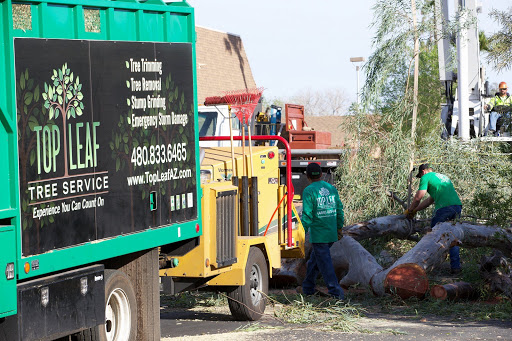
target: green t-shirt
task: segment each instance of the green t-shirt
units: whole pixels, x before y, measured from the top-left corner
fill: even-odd
[[[344,224],[344,218],[343,205],[340,200],[338,192],[334,186],[324,181],[318,181],[312,183],[304,189],[302,197],[303,201],[302,222],[306,232],[310,230],[310,243],[325,243],[336,242],[338,239],[337,234],[337,230],[342,228]]]
[[[450,179],[446,176],[442,174],[433,172],[429,172],[422,176],[420,180],[419,190],[426,190],[433,199],[435,203],[435,210],[445,207],[455,205],[462,205],[459,197],[455,190],[453,185]]]

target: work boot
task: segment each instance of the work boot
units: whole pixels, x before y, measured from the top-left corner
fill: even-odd
[[[295,288],[295,292],[296,290],[297,294],[300,294],[304,296],[312,296],[316,293],[309,294],[305,294],[303,288],[302,290],[302,285],[299,285],[299,286]]]
[[[331,296],[331,295],[320,290],[316,290],[314,294],[315,296],[324,297],[333,297],[335,296]]]
[[[451,274],[456,275],[460,274],[461,272],[461,268],[452,268],[450,272]]]

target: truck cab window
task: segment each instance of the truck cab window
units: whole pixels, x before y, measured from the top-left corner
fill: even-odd
[[[216,131],[217,119],[217,113],[215,112],[199,112],[198,115],[199,137],[210,136],[214,136]]]

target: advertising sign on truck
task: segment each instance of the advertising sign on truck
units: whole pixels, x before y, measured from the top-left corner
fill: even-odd
[[[190,44],[123,42],[17,38],[15,44],[17,87],[19,168],[23,237],[23,255],[31,255],[86,242],[198,218],[197,202],[194,130],[193,85]],[[40,56],[39,51],[49,52]]]

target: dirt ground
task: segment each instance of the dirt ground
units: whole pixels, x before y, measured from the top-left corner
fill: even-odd
[[[222,341],[267,340],[271,341],[282,340],[375,340],[470,340],[512,340],[512,318],[507,321],[499,321],[493,320],[473,322],[466,322],[461,319],[457,319],[434,316],[405,316],[377,313],[365,313],[365,317],[356,320],[357,324],[363,332],[346,333],[324,329],[317,325],[303,325],[284,323],[274,316],[275,309],[280,309],[279,305],[274,306],[268,305],[264,316],[258,321],[253,323],[232,320],[227,306],[201,307],[195,307],[191,309],[183,309],[162,307],[161,314],[162,341],[178,340],[191,341],[197,340]]]

